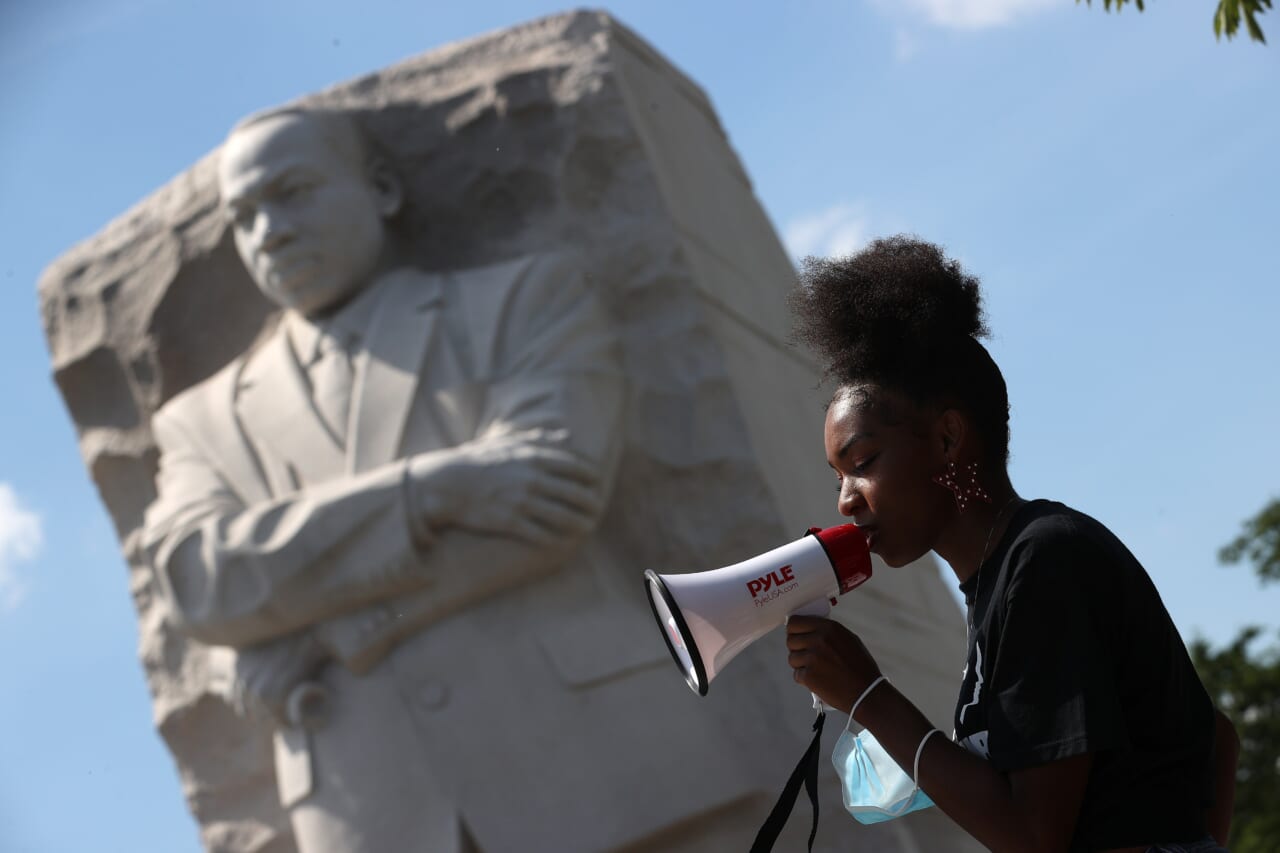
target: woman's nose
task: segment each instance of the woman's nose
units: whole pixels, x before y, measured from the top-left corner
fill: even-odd
[[[842,483],[838,499],[838,510],[843,516],[852,517],[855,513],[856,509],[860,506],[861,498],[860,494],[849,479],[845,479]]]

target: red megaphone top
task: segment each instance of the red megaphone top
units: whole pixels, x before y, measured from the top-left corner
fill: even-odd
[[[823,529],[811,527],[808,532],[816,537],[822,545],[838,578],[841,594],[847,593],[863,583],[872,576],[872,567],[871,558],[864,533],[855,524],[844,524]]]

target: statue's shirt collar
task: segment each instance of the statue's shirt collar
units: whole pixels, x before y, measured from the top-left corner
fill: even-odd
[[[343,348],[352,354],[366,338],[382,281],[375,281],[335,313],[312,320],[295,311],[289,311],[286,316],[288,339],[301,366],[308,367],[317,362],[326,349]]]

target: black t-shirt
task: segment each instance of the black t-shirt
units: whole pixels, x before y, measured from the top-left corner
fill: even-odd
[[[969,604],[969,657],[955,715],[955,739],[1005,772],[1092,752],[1092,766],[1071,849],[1079,851],[1198,839],[1207,835],[1204,820],[1212,789],[1213,709],[1180,637],[1145,570],[1121,542],[1098,521],[1058,503],[1040,500],[1022,505],[980,571],[960,586]]]

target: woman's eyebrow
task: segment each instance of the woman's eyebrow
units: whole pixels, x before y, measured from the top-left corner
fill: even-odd
[[[859,441],[871,437],[871,433],[855,433],[843,442],[836,455],[837,458],[843,458],[853,445]]]

